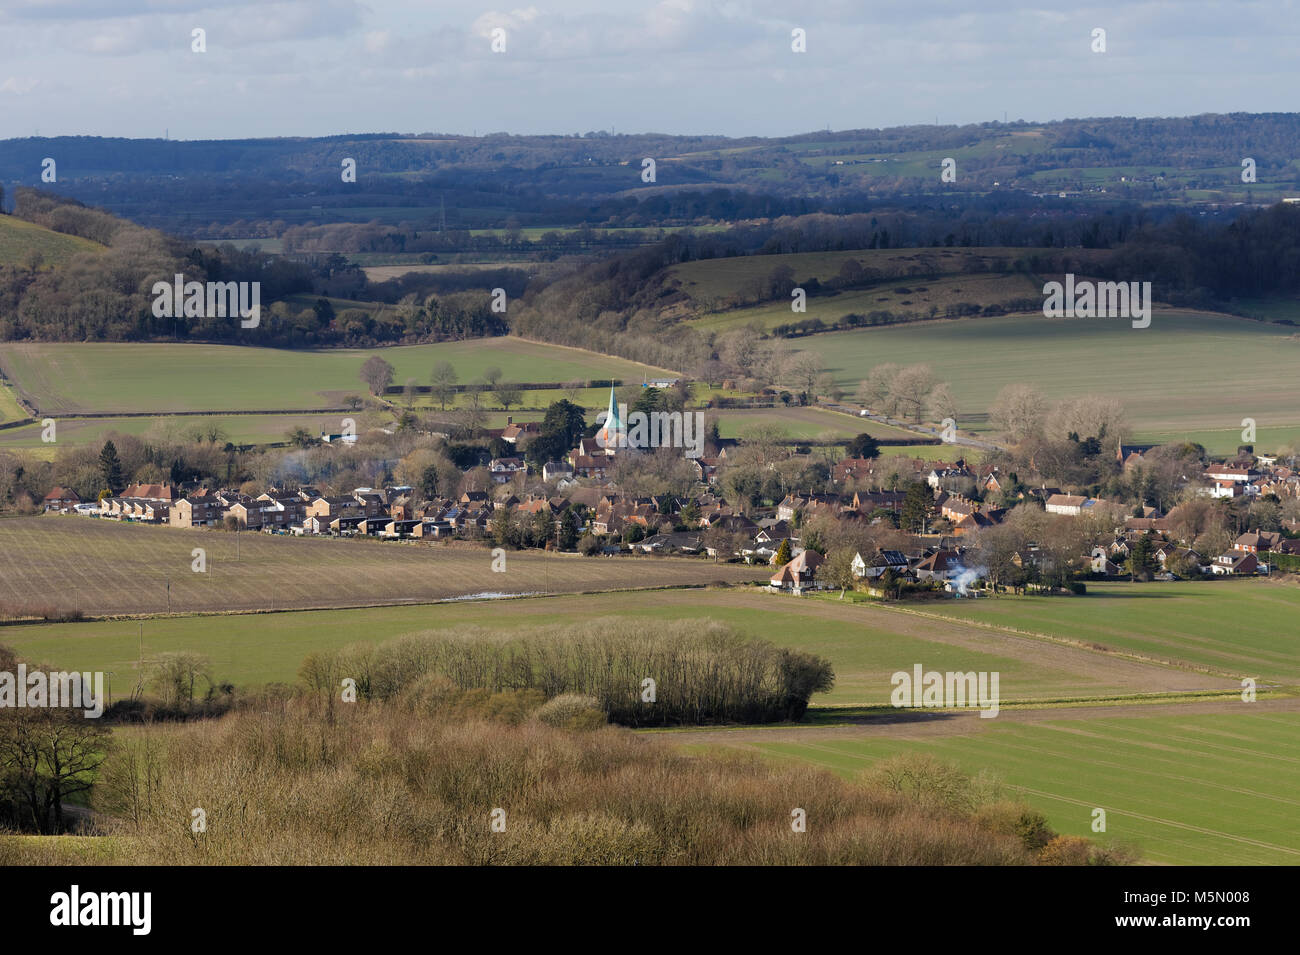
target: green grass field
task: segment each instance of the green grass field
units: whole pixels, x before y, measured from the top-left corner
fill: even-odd
[[[324,429],[338,431],[340,422],[347,412],[324,415],[220,415],[212,416],[69,418],[57,421],[56,443],[45,443],[41,441],[42,425],[38,422],[12,429],[0,430],[0,449],[25,449],[50,460],[59,447],[71,444],[101,444],[107,435],[114,432],[139,436],[154,433],[184,435],[188,428],[214,424],[221,428],[226,440],[238,444],[261,444],[285,441],[286,433],[297,427],[303,427],[314,436]]]
[[[965,431],[987,428],[984,415],[999,389],[1009,381],[1033,384],[1052,400],[1091,393],[1117,396],[1123,401],[1135,431],[1173,437],[1219,435],[1212,452],[1231,450],[1239,444],[1242,418],[1254,418],[1264,439],[1274,433],[1289,434],[1300,422],[1300,377],[1293,373],[1300,355],[1300,336],[1291,328],[1219,315],[1157,310],[1148,329],[1135,329],[1122,319],[1050,319],[1035,315],[976,318],[823,334],[799,340],[797,347],[821,356],[842,387],[851,394],[874,365],[927,363],[951,387],[958,405],[957,423]],[[1250,368],[1250,386],[1234,384],[1233,369]]]
[[[19,404],[15,393],[6,381],[0,381],[0,423],[22,420],[29,417],[26,412]],[[5,433],[0,432],[0,437]]]
[[[1005,273],[949,276],[932,279],[892,279],[861,290],[844,291],[834,295],[819,295],[808,298],[806,313],[793,313],[789,301],[704,314],[690,322],[691,326],[702,331],[718,332],[757,325],[768,331],[780,325],[818,318],[829,325],[840,322],[850,313],[865,315],[878,310],[927,315],[932,307],[941,316],[947,306],[963,303],[1008,305],[1041,295],[1041,285],[1025,273]]]
[[[656,734],[688,747],[737,747],[778,759],[809,762],[851,776],[897,751],[930,752],[972,771],[990,770],[1047,815],[1058,832],[1088,836],[1094,806],[1108,810],[1108,838],[1138,845],[1149,863],[1271,864],[1299,862],[1300,721],[1292,698],[1271,696],[1256,711],[1234,712],[1236,680],[1089,649],[1092,641],[1137,654],[1295,682],[1300,670],[1294,648],[1300,591],[1262,580],[1212,584],[1090,585],[1090,596],[925,603],[906,612],[823,597],[797,599],[747,588],[641,591],[248,614],[227,613],[0,627],[0,640],[26,658],[59,668],[109,671],[112,692],[121,699],[139,680],[139,663],[171,650],[195,650],[210,658],[212,677],[246,687],[294,680],[303,658],[314,650],[432,630],[478,627],[508,631],[602,616],[632,617],[652,628],[656,620],[720,620],[752,635],[829,657],[837,676],[833,691],[815,697],[811,723],[796,726],[717,728]],[[334,602],[431,597],[439,587],[484,590],[644,585],[663,563],[705,581],[725,576],[729,568],[704,561],[550,560],[564,577],[539,578],[540,558],[511,557],[506,583],[492,589],[486,550],[458,553],[365,542],[310,542],[246,535],[238,564],[230,553],[233,535],[121,526],[72,517],[0,521],[2,599],[31,598],[57,603],[65,595],[112,595],[144,612],[162,609],[163,578],[172,577],[174,599],[216,596],[222,586],[262,607],[328,594]],[[919,664],[928,670],[998,671],[1003,712],[998,720],[938,714],[918,723],[860,709],[888,704],[893,673]],[[213,575],[196,583],[188,567],[191,545],[207,542]],[[1219,701],[1162,705],[1131,705],[1145,699],[1209,695]],[[1040,707],[1074,701],[1068,713]],[[1050,640],[1015,631],[1036,630],[1058,638]]]
[[[1088,594],[1083,598],[1019,597],[934,603],[923,609],[943,616],[1100,644],[1152,658],[1177,660],[1240,676],[1300,685],[1300,587],[1257,579],[1138,584],[1123,582],[1088,582]]]
[[[56,417],[60,412],[131,412],[292,410],[339,406],[345,396],[366,392],[358,376],[361,365],[372,354],[381,355],[395,367],[394,383],[401,384],[411,377],[426,385],[435,362],[451,361],[463,383],[477,380],[490,365],[500,367],[508,381],[551,381],[612,377],[630,380],[666,374],[667,370],[571,348],[502,337],[487,339],[373,349],[298,351],[203,344],[139,343],[8,344],[0,357],[6,376],[45,413]]]
[[[707,592],[686,592],[618,593],[583,598],[561,597],[251,615],[199,616],[0,628],[0,640],[28,658],[70,668],[130,672],[139,658],[142,633],[146,658],[161,652],[186,649],[204,653],[212,660],[214,675],[244,686],[293,681],[302,659],[315,648],[342,646],[356,641],[378,642],[408,633],[477,625],[505,629],[571,622],[576,614],[627,616],[649,619],[719,619],[780,644],[821,652],[835,661],[837,688],[817,699],[818,704],[844,706],[888,704],[891,674],[921,661],[926,668],[1001,671],[1004,700],[1017,685],[1034,698],[1083,697],[1122,694],[1127,688],[1076,670],[943,644],[887,628],[896,624],[884,619],[871,626],[850,626],[842,619],[826,619],[793,605],[788,610],[774,610],[770,595],[751,594],[745,606]]]
[[[1234,681],[1123,660],[1088,650],[830,599],[797,599],[745,589],[636,592],[305,612],[153,618],[142,622],[146,656],[167,650],[194,649],[213,659],[214,674],[242,685],[292,680],[301,659],[314,648],[385,639],[419,630],[478,626],[509,629],[604,615],[670,620],[713,618],[770,641],[827,656],[836,670],[836,686],[815,702],[835,706],[887,705],[893,673],[920,663],[928,669],[1000,671],[1002,701],[1085,700],[1231,689]],[[559,591],[761,577],[764,570],[685,560],[667,561],[552,559],[546,576],[539,557],[520,556],[517,570],[489,580],[486,550],[444,556],[421,548],[348,541],[320,543],[315,555],[304,541],[246,539],[243,563],[234,563],[230,535],[174,532],[134,527],[135,534],[88,541],[84,556],[32,544],[19,572],[5,564],[6,601],[28,597],[59,603],[55,595],[82,593],[102,604],[114,594],[120,610],[165,610],[164,576],[170,572],[175,606],[219,610],[225,607],[319,605],[428,599],[461,590]],[[137,621],[73,623],[0,627],[0,641],[33,659],[80,669],[128,669],[140,653]],[[209,540],[210,578],[189,572],[190,546]],[[240,599],[222,604],[217,595],[232,586]],[[38,522],[79,523],[81,518],[41,518]],[[152,554],[140,548],[152,540],[161,540]],[[108,547],[128,558],[114,562]]]
[[[1243,443],[1242,428],[1239,421],[1221,429],[1160,431],[1152,430],[1136,430],[1132,437],[1135,443],[1164,443],[1188,441],[1202,444],[1211,454],[1228,455]],[[1300,449],[1300,423],[1290,425],[1275,426],[1258,424],[1253,445],[1261,452],[1291,448]]]
[[[909,446],[880,444],[880,457],[884,458],[899,455],[931,461],[945,461],[950,462],[959,457],[970,463],[980,462],[983,452],[979,449],[964,446],[942,445],[913,445]]]
[[[60,233],[9,215],[0,215],[0,265],[26,265],[26,255],[34,251],[41,255],[45,266],[61,264],[78,253],[103,251],[105,247],[95,242],[75,236]]]
[[[867,432],[882,442],[915,437],[912,433],[868,419],[855,419],[847,415],[815,407],[795,407],[764,409],[727,409],[718,412],[720,435],[725,438],[742,436],[750,429],[764,427],[780,429],[791,439],[804,440],[824,438],[835,439],[847,439]]]
[[[1045,814],[1056,831],[1103,841],[1115,840],[1139,846],[1147,863],[1188,865],[1300,864],[1300,719],[1294,712],[1262,715],[1240,714],[1159,715],[1040,722],[1029,725],[993,719],[981,731],[922,739],[874,738],[765,742],[749,733],[744,745],[776,759],[804,762],[854,777],[879,759],[904,751],[929,753],[974,772],[990,770]],[[1093,808],[1106,809],[1106,833],[1092,833]]]

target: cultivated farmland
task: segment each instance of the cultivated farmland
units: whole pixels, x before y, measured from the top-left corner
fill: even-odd
[[[72,667],[128,668],[140,653],[138,641],[143,634],[146,654],[185,649],[203,652],[213,659],[214,674],[243,685],[292,680],[302,658],[313,649],[339,646],[359,640],[379,642],[412,631],[473,626],[507,630],[572,621],[577,615],[628,616],[647,621],[714,619],[774,643],[827,656],[835,666],[836,686],[816,703],[843,707],[888,705],[891,674],[919,662],[928,668],[1001,671],[1003,702],[1134,697],[1154,694],[1224,692],[1238,685],[1231,680],[1139,662],[1023,636],[828,599],[795,600],[758,591],[694,590],[500,600],[301,613],[209,616],[145,620],[140,631],[134,621],[12,626],[0,629],[0,640],[30,657]],[[552,558],[550,590],[558,590],[556,564],[564,564],[585,579],[564,578],[574,591],[586,581],[610,581],[609,586],[650,586],[672,560]],[[474,590],[542,590],[548,580],[533,562],[517,569],[526,584],[506,584],[516,575],[514,554],[507,574],[483,575],[491,559],[486,549],[451,565],[471,577]],[[374,544],[375,560],[396,560],[390,576],[407,581],[411,561],[421,568],[437,566],[441,556],[420,557],[424,548]],[[351,584],[320,558],[313,563],[342,588],[335,604],[360,603],[367,594],[358,586],[377,572],[366,553]],[[682,559],[674,563],[697,580],[757,578],[768,569],[715,565]],[[71,588],[84,571],[60,570],[41,564],[53,587]],[[137,587],[136,610],[156,611],[159,600]],[[142,574],[165,599],[159,561]],[[253,597],[269,607],[268,587],[243,578]],[[192,577],[188,549],[165,557]],[[229,568],[230,560],[213,546],[208,558]],[[344,551],[366,542],[317,542]],[[501,584],[482,583],[478,575],[506,578]],[[309,542],[264,540],[264,544],[300,545]],[[288,607],[289,589],[274,604]],[[287,589],[295,577],[281,573]],[[139,532],[158,533],[156,528],[133,528]],[[179,573],[172,576],[174,601]]]
[[[951,601],[927,605],[926,611],[951,619],[969,620],[997,627],[1096,644],[1155,659],[1176,661],[1238,676],[1300,685],[1300,589],[1291,584],[1246,579],[1242,580],[1186,581],[1157,586],[1120,582],[1089,582],[1086,598],[1004,597],[995,600]]]
[[[1028,382],[1053,399],[1089,394],[1110,394],[1123,400],[1138,438],[1157,431],[1167,439],[1189,435],[1216,435],[1210,450],[1231,450],[1239,444],[1243,417],[1258,422],[1258,445],[1267,448],[1300,425],[1300,378],[1294,371],[1300,356],[1300,336],[1288,327],[1205,313],[1157,310],[1148,329],[1135,329],[1123,319],[1049,319],[1039,315],[974,318],[822,334],[799,340],[798,348],[820,356],[841,386],[851,394],[872,367],[882,363],[929,364],[940,379],[949,382],[957,402],[959,428],[986,429],[985,415],[997,391],[1008,382]],[[1235,373],[1249,368],[1252,387],[1232,387]]]
[[[669,373],[665,370],[578,349],[505,337],[388,348],[299,351],[203,344],[130,343],[6,344],[0,363],[13,384],[44,414],[145,412],[157,414],[188,411],[294,410],[339,407],[346,395],[365,393],[358,374],[363,361],[378,353],[395,367],[394,382],[399,385],[412,378],[427,385],[433,366],[444,359],[454,365],[462,383],[476,380],[491,365],[502,369],[506,381],[558,381],[618,377],[632,382]]]
[[[18,606],[53,605],[94,615],[167,612],[169,587],[171,611],[181,612],[350,606],[421,602],[491,592],[507,593],[580,592],[625,588],[689,585],[712,580],[735,582],[762,578],[764,569],[683,559],[646,557],[596,559],[525,552],[508,555],[507,572],[493,573],[491,550],[481,546],[385,542],[368,539],[312,539],[249,533],[233,533],[126,524],[91,518],[54,516],[0,520],[0,603]],[[206,551],[206,573],[191,570],[194,547]]]
[[[1129,707],[1122,716],[1098,708],[1082,719],[1042,719],[1042,714],[1005,714],[994,720],[960,719],[943,724],[929,723],[884,732],[807,729],[784,731],[743,730],[727,733],[674,732],[674,738],[757,751],[778,760],[801,762],[855,777],[877,760],[905,751],[929,753],[974,772],[989,769],[1044,813],[1056,830],[1068,834],[1135,844],[1153,864],[1300,864],[1300,798],[1300,705],[1290,699],[1252,704],[1197,704],[1181,707],[1152,706],[1139,717]],[[1106,833],[1100,836],[1091,830],[1094,808],[1106,810]]]
[[[141,436],[153,434],[176,436],[179,441],[193,429],[219,428],[223,436],[221,442],[229,441],[238,444],[259,444],[284,441],[286,433],[300,426],[313,435],[323,430],[339,430],[342,417],[352,415],[356,421],[359,417],[353,412],[323,413],[315,414],[277,415],[240,414],[234,415],[151,417],[147,416],[67,418],[57,421],[57,443],[44,443],[41,438],[43,427],[39,421],[19,427],[0,430],[0,449],[28,449],[42,457],[52,458],[60,446],[90,443],[99,446],[111,432]]]

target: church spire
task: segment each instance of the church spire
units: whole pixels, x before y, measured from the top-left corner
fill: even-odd
[[[602,444],[608,453],[612,453],[616,449],[618,440],[617,435],[623,431],[623,424],[619,417],[614,387],[611,383],[609,402],[602,434]]]

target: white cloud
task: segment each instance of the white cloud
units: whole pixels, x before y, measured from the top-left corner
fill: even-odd
[[[17,95],[26,95],[37,88],[39,81],[31,77],[20,77],[10,76],[0,83],[0,93],[5,93]]]

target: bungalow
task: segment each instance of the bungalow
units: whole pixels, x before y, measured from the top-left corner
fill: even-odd
[[[657,534],[646,538],[632,545],[633,549],[638,549],[646,553],[663,553],[678,552],[692,554],[697,554],[704,548],[702,536],[694,532],[675,532],[667,534]]]
[[[760,529],[756,523],[743,515],[729,515],[716,518],[709,523],[709,528],[717,528],[724,532],[732,534],[744,534],[748,536],[756,535]]]

